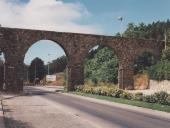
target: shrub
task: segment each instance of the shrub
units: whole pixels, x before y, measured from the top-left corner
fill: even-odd
[[[110,87],[108,92],[108,96],[110,96],[114,97],[115,96],[116,88],[112,87]]]
[[[93,86],[85,85],[83,89],[83,92],[88,93],[93,93],[94,87]]]
[[[156,99],[155,95],[148,95],[143,97],[143,101],[150,103],[156,103],[157,101],[157,97]]]
[[[143,93],[142,92],[139,92],[135,93],[135,94],[133,98],[134,98],[134,100],[142,101],[143,99]]]
[[[169,96],[166,92],[162,91],[155,93],[151,95],[148,95],[144,96],[142,92],[139,92],[133,95],[133,94],[122,90],[117,88],[118,87],[112,86],[113,87],[105,86],[100,86],[84,85],[86,86],[80,85],[75,88],[76,91],[81,92],[94,94],[99,95],[105,96],[109,96],[117,98],[122,98],[130,100],[135,99],[133,100],[143,101],[149,103],[157,103],[166,105],[170,105],[170,94]]]
[[[156,80],[170,80],[170,74],[169,76],[170,72],[169,73],[170,69],[170,61],[168,60],[163,60],[154,65],[149,68],[149,74],[151,78],[151,79]]]
[[[170,105],[170,95],[168,95],[168,97],[166,99],[168,105]]]
[[[168,93],[167,93],[163,91],[159,91],[161,92],[154,93],[154,94],[156,98],[158,103],[161,104],[167,104],[167,101]]]
[[[101,87],[95,87],[93,91],[93,94],[101,95]]]
[[[100,94],[104,96],[107,96],[109,91],[109,87],[105,86],[101,86],[100,89],[101,87],[101,93]]]
[[[121,98],[127,99],[131,100],[133,96],[131,93],[127,92],[124,91],[121,95]]]
[[[84,87],[83,85],[80,85],[75,87],[75,91],[80,92],[82,92]]]
[[[120,98],[121,94],[122,96],[123,90],[119,89],[115,89],[115,90],[112,95],[112,96],[116,98]]]

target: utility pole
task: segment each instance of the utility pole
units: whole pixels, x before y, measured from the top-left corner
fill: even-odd
[[[167,30],[165,29],[164,37],[165,43],[165,51],[167,47]]]
[[[49,60],[48,65],[48,75],[50,75],[50,60]],[[50,54],[48,54],[48,56],[50,59]]]
[[[6,81],[5,83],[6,79],[6,70],[5,59],[4,61],[4,78],[3,87],[4,91],[6,88]]]

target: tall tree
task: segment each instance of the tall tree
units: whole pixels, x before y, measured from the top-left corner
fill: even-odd
[[[87,58],[85,62],[85,74],[86,80],[89,80],[95,83],[100,82],[106,82],[113,83],[117,83],[118,67],[118,60],[116,55],[113,50],[113,49],[107,47],[101,46],[100,46],[94,51],[98,51],[97,52],[95,55],[93,50],[92,54],[91,52],[90,52],[94,57]]]
[[[32,84],[35,80],[39,82],[39,81],[43,79],[46,74],[45,65],[44,67],[44,62],[39,58],[35,58],[31,63],[31,65],[29,67],[29,79]]]
[[[66,56],[62,56],[58,58],[52,61],[53,62],[49,64],[49,70],[50,72],[48,73],[52,74],[60,72],[63,72],[65,69],[67,65],[67,57]],[[48,65],[44,66],[47,68],[45,69],[48,69]]]

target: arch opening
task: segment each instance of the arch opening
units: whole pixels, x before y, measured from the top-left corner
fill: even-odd
[[[104,84],[111,85],[117,85],[118,83],[118,66],[119,68],[118,58],[116,54],[115,50],[107,46],[103,45],[97,45],[91,49],[86,57],[84,64],[84,76],[85,84],[88,83],[90,83],[94,85],[100,85],[104,83]]]
[[[143,53],[137,56],[134,60],[134,87],[136,90],[141,89],[139,90],[148,89],[150,88],[150,68],[157,63],[157,60],[155,56],[150,52],[143,52]]]
[[[67,84],[67,80],[66,77],[67,75],[66,70],[68,61],[68,57],[65,51],[65,49],[56,42],[49,40],[42,40],[35,42],[28,50],[25,55],[24,60],[24,85],[37,85],[35,84],[42,85],[50,85],[63,86]]]

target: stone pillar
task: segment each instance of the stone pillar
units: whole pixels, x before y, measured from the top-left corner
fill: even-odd
[[[6,73],[5,73],[6,75],[5,79],[6,87],[6,91],[9,92],[19,92],[23,91],[23,76],[24,78],[23,73],[23,62],[7,62],[6,65]]]
[[[84,83],[84,65],[82,64],[75,64],[77,65],[69,66],[68,67],[68,91],[70,91],[74,90],[76,86],[81,85],[85,84]]]
[[[134,88],[134,83],[133,74],[134,76],[133,62],[129,62],[127,63],[121,64],[119,65],[118,80],[119,88],[122,89],[129,90],[133,90]]]

